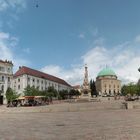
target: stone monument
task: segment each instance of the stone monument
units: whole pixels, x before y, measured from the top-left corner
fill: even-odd
[[[83,85],[81,87],[81,98],[85,98],[90,99],[91,95],[90,84],[89,86],[88,75],[88,69],[87,65],[85,65],[85,69],[84,78]]]

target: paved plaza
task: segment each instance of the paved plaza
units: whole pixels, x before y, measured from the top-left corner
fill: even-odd
[[[132,109],[128,110],[119,108],[120,102],[112,103],[107,102],[103,103],[100,103],[79,103],[71,104],[67,103],[38,107],[27,107],[7,108],[3,106],[0,107],[0,140],[140,140],[140,109]]]

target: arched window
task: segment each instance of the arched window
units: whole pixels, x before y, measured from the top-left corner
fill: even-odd
[[[4,85],[1,86],[1,90],[3,93],[4,89]]]
[[[4,76],[2,76],[2,82],[4,82]]]
[[[8,77],[8,82],[10,82],[10,77]]]
[[[109,88],[109,93],[111,96],[111,90]]]

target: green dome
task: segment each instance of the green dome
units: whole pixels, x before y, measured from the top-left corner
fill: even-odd
[[[116,76],[115,72],[111,69],[107,67],[103,69],[99,72],[97,77],[102,76]]]

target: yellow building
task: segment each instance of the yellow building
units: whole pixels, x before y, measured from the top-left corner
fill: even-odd
[[[99,94],[99,95],[104,96],[110,96],[119,95],[121,92],[121,82],[122,81],[118,80],[117,76],[113,70],[107,67],[103,69],[98,73],[98,74],[96,78],[96,88]]]

